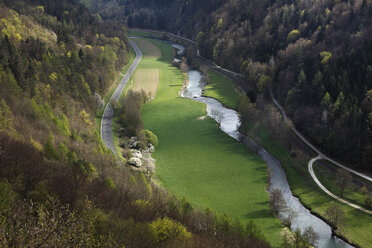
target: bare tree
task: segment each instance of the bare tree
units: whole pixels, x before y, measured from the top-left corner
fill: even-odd
[[[287,205],[285,201],[281,191],[278,189],[274,189],[271,194],[271,196],[270,207],[274,214],[277,215],[279,214],[279,212],[287,208]]]
[[[306,228],[302,235],[307,244],[311,245],[311,246],[315,247],[318,241],[319,237],[319,236],[314,230],[311,226],[310,226]]]
[[[352,177],[350,173],[341,168],[337,171],[336,178],[337,176],[336,185],[339,187],[340,191],[340,197],[343,198],[346,189],[352,182]]]
[[[329,219],[332,224],[336,227],[340,225],[344,224],[345,220],[345,214],[341,207],[337,204],[335,203],[331,203],[327,209],[325,213],[325,214]]]
[[[287,212],[287,216],[284,220],[284,222],[283,220],[285,226],[290,227],[292,225],[293,219],[297,217],[298,215],[292,208],[288,208]]]
[[[180,65],[180,69],[182,73],[187,73],[188,71],[187,59],[184,57],[183,57]]]

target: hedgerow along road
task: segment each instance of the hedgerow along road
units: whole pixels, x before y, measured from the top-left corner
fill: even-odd
[[[133,62],[121,80],[111,97],[104,110],[101,123],[101,130],[100,134],[103,141],[106,147],[112,151],[117,157],[118,154],[115,148],[112,131],[112,123],[114,114],[113,103],[114,101],[118,102],[123,91],[131,76],[140,62],[142,58],[142,52],[134,42],[130,40],[130,44],[135,52],[136,56]]]

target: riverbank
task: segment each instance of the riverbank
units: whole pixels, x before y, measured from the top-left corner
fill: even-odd
[[[276,158],[279,160],[286,174],[290,188],[294,196],[298,197],[302,204],[314,214],[329,223],[329,219],[325,217],[325,211],[331,202],[337,202],[333,200],[318,189],[307,171],[307,161],[311,159],[310,157],[305,159],[303,163],[299,163],[291,156],[291,152],[287,149],[285,145],[278,141],[266,130],[262,126],[254,131],[252,130],[256,123],[251,123],[250,126],[251,130],[250,135],[255,140]],[[370,230],[371,228],[372,218],[368,215],[344,205],[340,205],[346,214],[346,222],[336,233],[342,238],[351,243],[359,247],[367,247],[372,243],[372,239]],[[223,86],[213,85],[213,81],[210,90],[217,89],[228,86]],[[209,93],[217,96],[217,100],[220,91],[216,90],[214,93]],[[227,82],[215,81],[214,84],[224,84]],[[234,83],[231,81],[229,82],[233,88]],[[231,97],[232,98],[227,100],[231,102],[235,99]]]
[[[200,117],[206,115],[205,104],[182,98],[177,95],[182,86],[182,73],[170,64],[174,49],[168,45],[152,40],[153,44],[158,46],[162,52],[162,58],[144,58],[138,68],[158,68],[160,77],[158,90],[156,99],[145,105],[142,112],[145,128],[152,130],[159,137],[159,144],[153,156],[156,160],[156,175],[167,190],[179,197],[184,196],[194,207],[203,208],[209,207],[219,214],[225,213],[233,220],[238,217],[244,224],[251,219],[261,228],[271,245],[278,245],[281,241],[280,232],[283,227],[278,219],[273,216],[269,208],[269,195],[266,190],[268,179],[267,165],[255,154],[247,150],[245,146],[223,133],[219,128],[215,121],[210,118],[200,119]]]

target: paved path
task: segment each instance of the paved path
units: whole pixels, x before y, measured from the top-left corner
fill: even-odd
[[[310,160],[308,164],[308,170],[311,176],[317,185],[328,195],[336,200],[356,209],[360,210],[368,214],[372,214],[372,211],[368,210],[357,205],[349,202],[335,195],[325,188],[318,179],[315,174],[313,168],[313,164],[318,160],[327,160],[344,169],[371,182],[372,182],[372,178],[364,174],[358,172],[339,163],[328,157],[324,154],[312,144],[294,127],[292,127],[293,132],[307,145],[313,149],[318,155],[318,156]],[[274,103],[280,110],[282,114],[284,119],[287,120],[288,118],[283,108],[277,101],[273,96],[271,92],[271,97]]]
[[[313,163],[317,161],[318,160],[323,159],[321,156],[317,156],[317,157],[310,160],[308,164],[308,168],[309,172],[313,179],[320,188],[328,195],[336,200],[345,204],[349,206],[364,212],[368,214],[372,214],[372,211],[366,209],[355,204],[349,202],[335,195],[324,187],[318,179],[315,174],[313,170]]]
[[[112,128],[112,120],[114,115],[114,111],[112,103],[114,101],[118,101],[129,79],[139,63],[142,58],[142,53],[138,47],[134,42],[130,40],[130,44],[134,50],[136,54],[136,56],[133,62],[121,80],[111,97],[104,110],[104,111],[101,123],[101,131],[100,135],[106,147],[110,149],[117,157],[118,155],[113,141]]]

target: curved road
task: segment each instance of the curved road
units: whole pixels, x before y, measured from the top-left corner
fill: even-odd
[[[130,45],[135,50],[136,56],[133,62],[121,80],[111,97],[104,110],[101,123],[101,130],[100,134],[103,141],[106,147],[110,149],[117,157],[118,155],[113,141],[112,128],[112,120],[114,115],[114,111],[112,101],[118,101],[128,81],[132,74],[135,70],[142,58],[142,53],[138,47],[134,42],[130,40]]]
[[[324,187],[318,179],[315,174],[313,168],[313,164],[318,160],[327,160],[348,171],[369,181],[370,182],[372,182],[372,178],[364,174],[360,173],[341,164],[328,157],[319,150],[313,145],[297,130],[293,127],[292,128],[293,132],[306,144],[314,150],[318,155],[318,156],[310,160],[308,164],[308,170],[311,176],[317,185],[328,195],[336,200],[356,209],[360,210],[368,214],[372,214],[372,211],[366,209],[355,204],[349,202],[335,195]],[[283,108],[277,101],[273,96],[273,95],[270,91],[271,97],[272,99],[275,104],[280,110],[282,114],[284,119],[287,120],[288,118]]]

